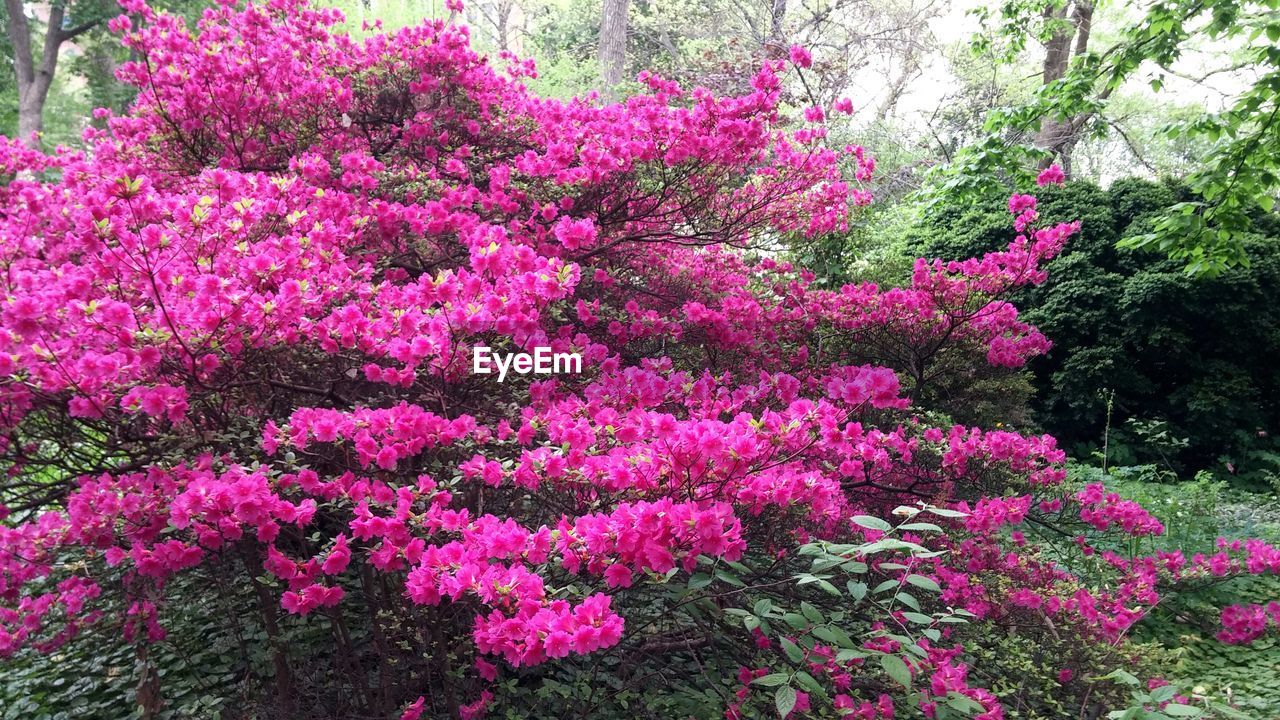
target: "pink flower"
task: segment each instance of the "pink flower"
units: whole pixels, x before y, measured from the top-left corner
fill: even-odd
[[[327,575],[336,575],[341,573],[345,570],[351,559],[351,554],[345,535],[338,535],[335,545],[324,561],[321,567],[323,573]]]
[[[812,64],[812,57],[809,51],[801,46],[797,45],[791,45],[789,52],[789,56],[792,63],[799,68],[809,68]]]
[[[1051,184],[1062,185],[1065,179],[1065,175],[1062,169],[1056,163],[1038,174],[1036,181],[1038,186],[1043,186]]]
[[[554,658],[558,658],[567,656],[573,648],[573,639],[568,633],[560,631],[553,631],[545,638],[545,651],[548,657]]]
[[[732,572],[765,588],[788,584],[802,544],[821,540],[856,562],[895,585],[939,586],[932,606],[965,609],[973,633],[1050,615],[1057,632],[1077,644],[1114,643],[1184,581],[1280,573],[1280,550],[1260,540],[1222,540],[1211,554],[1119,552],[1164,529],[1146,509],[1100,485],[1069,486],[1064,452],[1050,436],[945,424],[915,384],[923,368],[965,379],[1025,366],[1052,344],[1008,299],[1047,280],[1046,268],[1081,227],[1075,222],[1042,225],[1034,195],[1009,197],[1011,242],[973,259],[918,259],[900,285],[829,285],[784,257],[743,250],[757,238],[841,238],[870,197],[877,160],[866,147],[830,143],[827,112],[853,112],[851,99],[801,109],[805,122],[784,122],[787,58],[768,59],[738,95],[719,96],[644,72],[638,92],[617,105],[541,98],[529,86],[536,68],[510,55],[491,61],[472,47],[453,0],[447,18],[355,41],[342,33],[339,12],[298,2],[215,3],[191,23],[127,0],[130,16],[112,21],[131,57],[116,74],[138,91],[130,110],[86,131],[83,150],[48,152],[0,138],[0,268],[0,457],[16,488],[39,483],[46,434],[69,448],[101,446],[103,429],[122,428],[108,467],[75,451],[58,455],[72,479],[48,506],[0,512],[0,655],[57,649],[123,601],[126,642],[163,639],[162,609],[195,601],[207,573],[170,581],[205,564],[236,591],[256,581],[312,631],[401,587],[420,623],[465,621],[459,717],[482,717],[496,700],[478,687],[507,672],[592,653],[642,641],[652,627],[627,628],[640,585],[667,576],[696,595],[721,596]],[[972,685],[952,628],[908,656],[915,710],[930,716],[959,695],[977,704],[976,718],[998,720],[1004,711],[991,691]],[[856,676],[879,671],[814,637],[806,663],[848,717],[891,719],[894,702],[855,691]],[[581,356],[582,373],[475,378],[467,357],[480,344]],[[749,715],[781,639],[755,627],[742,637],[762,659],[743,670],[726,716]],[[1280,603],[1224,608],[1220,640],[1245,643],[1275,630]],[[869,651],[905,656],[887,614],[847,615]],[[888,537],[888,552],[858,559],[860,544]],[[813,67],[812,54],[797,45],[787,55],[797,70]],[[1048,548],[1043,529],[1079,540]],[[403,712],[412,720],[426,713],[425,694]],[[104,562],[123,583],[95,584]],[[876,517],[910,525],[886,534]],[[359,578],[349,576],[355,546],[361,549]],[[1054,167],[1039,182],[1062,182]]]
[[[394,470],[398,461],[398,454],[393,447],[388,446],[380,449],[377,454],[376,458],[377,466],[385,470]]]
[[[477,657],[474,662],[478,674],[484,679],[490,682],[496,681],[497,676],[497,667],[481,658]]]
[[[590,653],[599,647],[600,643],[600,633],[599,629],[589,626],[580,626],[574,632],[572,638],[572,648],[574,652],[581,654]]]
[[[605,574],[605,580],[609,587],[630,587],[632,583],[632,572],[623,565],[616,564],[609,567]]]
[[[419,696],[416,701],[406,707],[400,717],[400,720],[420,720],[423,714],[425,706],[425,696]]]

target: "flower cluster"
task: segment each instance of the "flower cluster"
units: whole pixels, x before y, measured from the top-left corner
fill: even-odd
[[[294,0],[215,4],[194,24],[130,0],[112,25],[135,55],[119,72],[140,91],[133,109],[85,132],[86,152],[45,155],[13,141],[0,141],[0,262],[5,268],[0,319],[0,656],[29,647],[51,652],[89,626],[123,627],[130,643],[161,640],[165,607],[205,584],[173,582],[176,575],[210,573],[258,595],[265,626],[280,612],[333,620],[341,644],[346,620],[367,625],[374,649],[342,648],[353,662],[463,658],[473,672],[433,665],[414,677],[464,679],[467,697],[398,687],[383,694],[413,719],[446,694],[449,716],[477,718],[502,699],[499,673],[592,653],[660,658],[650,624],[632,623],[666,582],[690,594],[670,612],[719,613],[725,597],[792,587],[800,542],[877,543],[896,508],[930,503],[948,515],[906,530],[900,543],[929,550],[920,559],[895,554],[863,564],[890,586],[937,585],[940,601],[993,625],[1043,615],[1068,637],[1119,641],[1173,583],[1280,571],[1280,551],[1259,541],[1225,542],[1213,556],[1122,556],[1111,541],[1161,533],[1153,516],[1100,486],[1067,487],[1063,453],[1051,437],[928,422],[930,408],[914,405],[937,375],[980,364],[996,374],[1046,352],[1050,342],[1007,301],[1013,291],[1038,283],[1079,224],[1039,227],[1034,196],[1010,198],[1016,239],[1005,249],[966,261],[918,260],[907,286],[821,288],[810,271],[737,249],[767,239],[842,231],[869,196],[875,160],[863,147],[830,148],[825,107],[788,118],[787,74],[815,63],[803,47],[763,62],[743,95],[722,97],[644,73],[641,92],[620,104],[538,98],[524,83],[534,68],[512,58],[501,71],[470,47],[466,29],[446,18],[358,40],[333,30],[341,15]],[[896,696],[862,662],[820,642],[801,655],[843,716],[890,719],[908,696],[928,716],[950,697],[977,703],[985,720],[1002,717],[998,698],[970,684],[959,646],[933,626]],[[583,374],[497,384],[469,374],[472,347],[579,352]],[[1088,583],[1019,530],[1032,522],[1082,530],[1074,549],[1106,573]],[[1274,606],[1224,610],[1224,641],[1248,642],[1276,621]],[[864,622],[866,652],[902,651],[887,624],[909,621],[901,607]],[[785,645],[759,628],[704,640],[710,646],[765,653]],[[700,596],[695,582],[734,585],[722,568],[742,568],[754,586]],[[759,669],[746,669],[727,716],[743,712]],[[821,695],[797,691],[793,713],[817,708]],[[119,623],[98,622],[120,607]]]
[[[741,535],[741,524],[727,503],[709,503],[704,508],[694,503],[676,503],[668,498],[657,502],[621,503],[609,514],[578,516],[571,525],[566,519],[561,521],[558,541],[563,565],[572,572],[586,571],[603,575],[610,587],[630,587],[635,571],[665,573],[680,564],[687,571],[692,571],[700,554],[738,561],[746,547]]]
[[[1126,534],[1133,536],[1158,535],[1164,533],[1164,527],[1159,521],[1137,503],[1123,499],[1115,492],[1107,492],[1101,484],[1095,483],[1087,486],[1074,496],[1082,505],[1080,518],[1098,530],[1107,530],[1114,525],[1122,528]]]

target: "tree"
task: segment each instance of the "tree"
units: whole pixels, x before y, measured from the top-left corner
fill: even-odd
[[[522,36],[525,31],[525,12],[521,3],[516,0],[495,0],[491,2],[473,3],[467,7],[474,12],[480,22],[491,35],[493,44],[500,53],[520,51]]]
[[[360,40],[332,31],[341,14],[293,0],[209,9],[195,27],[136,2],[110,25],[139,56],[118,71],[140,93],[130,111],[90,134],[87,152],[47,155],[13,141],[0,142],[0,266],[0,504],[0,655],[58,652],[92,632],[135,649],[146,715],[158,712],[169,691],[154,659],[173,614],[206,612],[207,637],[232,637],[248,715],[325,717],[477,718],[490,709],[520,717],[667,717],[971,715],[996,720],[1007,703],[1036,718],[1091,716],[1134,702],[1194,714],[1167,690],[1129,691],[1165,660],[1125,641],[1135,623],[1186,585],[1280,572],[1280,550],[1258,540],[1225,545],[1215,556],[1146,555],[1142,541],[1164,530],[1152,514],[1098,485],[1070,483],[1053,437],[955,424],[929,404],[934,389],[980,371],[1013,373],[1050,346],[1007,299],[1037,283],[1079,224],[1040,225],[1034,196],[1014,195],[1007,205],[1017,235],[1006,247],[963,262],[917,261],[910,286],[818,288],[811,273],[776,260],[784,238],[840,232],[871,197],[844,174],[866,177],[874,163],[863,148],[829,148],[822,106],[785,114],[782,73],[811,64],[803,47],[763,63],[743,95],[719,96],[642,74],[645,90],[618,104],[549,100],[530,93],[524,63],[497,70],[469,47],[467,30],[445,18]],[[971,672],[969,649],[999,642],[1009,678],[1053,679],[1002,699]],[[1237,604],[1223,611],[1222,640],[1249,643],[1274,625],[1264,604]],[[545,352],[578,357],[582,371],[528,372]],[[512,374],[477,373],[476,359],[496,351]]]
[[[1083,57],[1087,52],[1091,35],[1094,9],[1092,0],[1072,0],[1066,3],[1046,5],[1042,12],[1050,35],[1045,44],[1042,78],[1043,85],[1053,85],[1065,75],[1073,57]],[[1059,161],[1067,177],[1071,177],[1072,153],[1089,115],[1081,114],[1060,119],[1052,116],[1042,118],[1040,129],[1035,142],[1037,147],[1047,151],[1040,161],[1041,170]]]
[[[1043,85],[1028,104],[991,113],[987,123],[989,136],[952,160],[952,171],[938,189],[950,195],[965,191],[986,192],[978,187],[1001,174],[1024,177],[1028,164],[1046,168],[1056,157],[1068,158],[1082,132],[1107,132],[1105,112],[1114,93],[1130,81],[1145,82],[1159,92],[1169,76],[1186,74],[1176,63],[1197,41],[1233,46],[1233,53],[1217,53],[1217,66],[1197,71],[1201,77],[1248,67],[1252,76],[1245,89],[1231,98],[1223,111],[1203,113],[1168,130],[1175,136],[1209,141],[1209,150],[1186,180],[1199,200],[1172,205],[1148,234],[1130,239],[1127,246],[1157,248],[1184,262],[1188,272],[1213,274],[1250,262],[1243,243],[1256,209],[1272,212],[1280,185],[1278,104],[1280,84],[1280,23],[1275,0],[1193,0],[1153,3],[1143,8],[1141,18],[1123,29],[1118,40],[1101,50],[1088,48],[1093,7],[1085,2],[1029,2],[1004,5],[998,35],[1006,41],[1012,59],[1034,36],[1047,38]],[[1030,131],[1039,140],[1034,147],[1008,144]],[[981,51],[991,51],[990,36],[976,46]]]
[[[846,0],[823,6],[789,5],[785,2],[742,3],[731,0],[676,0],[672,2],[638,2],[628,9],[622,78],[626,80],[646,69],[690,86],[701,85],[722,93],[749,92],[752,69],[762,60],[782,58],[793,43],[812,49],[816,63],[809,77],[812,95],[825,104],[848,92],[853,79],[861,73],[883,73],[891,76],[900,93],[890,93],[872,109],[869,101],[867,114],[889,114],[909,82],[920,72],[920,61],[934,45],[928,24],[941,13],[943,4],[937,0],[877,0],[871,3]],[[590,58],[598,61],[604,5],[597,0],[529,2],[530,38],[541,63],[575,68]],[[583,89],[598,89],[597,78],[592,77]]]
[[[32,20],[26,14],[27,4],[22,0],[5,0],[9,41],[12,51],[18,101],[17,131],[20,139],[28,140],[42,130],[44,106],[56,74],[60,53],[63,45],[98,26],[103,21],[96,13],[96,3],[84,2],[75,5],[76,10],[89,8],[90,19],[65,27],[69,3],[65,0],[57,0],[48,6],[48,15],[39,47],[33,47]],[[70,18],[75,19],[79,13],[73,13]]]
[[[606,96],[612,96],[614,87],[624,80],[628,27],[628,15],[630,0],[603,0],[597,56],[601,74],[602,88]]]

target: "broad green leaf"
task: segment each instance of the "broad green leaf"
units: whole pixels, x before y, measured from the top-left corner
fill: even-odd
[[[782,648],[787,657],[794,662],[799,663],[804,660],[804,651],[794,642],[786,638],[782,638],[780,642]]]
[[[847,588],[851,597],[853,597],[855,601],[861,601],[866,595],[868,591],[868,587],[866,583],[861,582],[849,581],[847,584]]]
[[[752,680],[752,684],[769,687],[782,685],[787,683],[791,676],[787,673],[772,673]]]
[[[775,707],[780,717],[785,718],[794,710],[797,700],[797,691],[792,687],[787,685],[778,688],[775,694]]]
[[[891,530],[891,526],[885,521],[877,517],[866,515],[858,515],[851,518],[852,522],[860,526],[865,528],[883,531],[887,531]]]
[[[883,655],[880,662],[883,668],[890,678],[905,687],[910,687],[911,681],[911,674],[909,669],[905,662],[899,657],[895,655]]]
[[[941,592],[941,588],[937,582],[930,578],[915,574],[907,575],[906,581],[914,586],[934,592]]]
[[[914,522],[899,526],[899,530],[917,531],[942,532],[942,528],[936,524],[919,522]]]
[[[801,602],[801,611],[806,618],[813,623],[821,623],[825,620],[822,614],[815,606],[807,602]]]

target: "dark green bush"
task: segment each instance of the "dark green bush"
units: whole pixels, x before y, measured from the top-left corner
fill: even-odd
[[[1251,470],[1250,459],[1270,444],[1280,417],[1280,364],[1280,307],[1273,301],[1280,286],[1280,234],[1274,217],[1260,213],[1247,243],[1252,265],[1214,278],[1189,278],[1179,265],[1160,255],[1116,249],[1117,240],[1147,231],[1153,213],[1186,195],[1179,187],[1127,178],[1104,190],[1091,183],[1076,182],[1038,189],[1042,223],[1081,219],[1083,228],[1060,257],[1049,263],[1050,281],[1012,300],[1055,344],[1053,351],[1032,364],[1036,393],[1033,416],[1077,454],[1086,455],[1099,449],[1106,431],[1108,398],[1114,401],[1108,455],[1112,461],[1161,463],[1173,468],[1214,468],[1239,473]],[[913,250],[929,257],[961,258],[1003,247],[1014,237],[1004,199],[994,197],[978,206],[938,206],[912,232]]]

